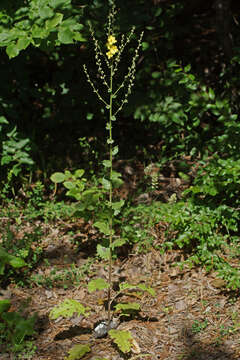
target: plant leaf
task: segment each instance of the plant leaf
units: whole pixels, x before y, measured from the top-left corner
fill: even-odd
[[[148,292],[150,295],[155,296],[155,290],[150,287],[148,287],[144,284],[140,284],[134,285],[126,283],[122,283],[118,286],[120,287],[120,291],[121,291],[129,289],[129,290],[132,289],[140,289],[140,290]]]
[[[63,18],[63,14],[59,13],[56,13],[52,19],[46,20],[46,24],[45,25],[47,30],[49,30],[54,29],[57,25],[61,23]]]
[[[77,360],[81,358],[87,353],[91,351],[91,349],[90,345],[86,344],[78,344],[74,346],[73,346],[68,353],[69,353],[69,356],[64,358],[67,360]]]
[[[64,181],[66,179],[66,175],[60,172],[55,172],[57,173],[52,174],[50,178],[52,182],[56,183],[60,183]]]
[[[121,313],[121,315],[124,316],[130,316],[131,314],[132,313],[140,310],[140,304],[136,303],[137,302],[133,302],[131,303],[120,303],[115,306],[116,311],[122,312]]]
[[[112,243],[111,248],[113,249],[117,247],[121,247],[123,245],[127,242],[127,240],[123,238],[120,238],[116,240]]]
[[[74,312],[78,314],[78,316],[82,314],[86,316],[88,316],[87,310],[88,312],[90,309],[89,307],[85,307],[80,303],[77,301],[73,299],[65,299],[62,303],[52,309],[49,315],[50,319],[56,319],[61,316],[62,317],[67,318],[73,316]]]
[[[104,235],[110,235],[110,229],[108,223],[97,221],[99,222],[96,222],[92,225],[98,228]]]
[[[98,279],[91,280],[88,284],[88,290],[90,293],[97,290],[101,290],[109,288],[109,284],[103,279],[102,278],[98,278]]]
[[[119,330],[118,330],[113,329],[108,332],[114,343],[116,343],[119,349],[124,353],[130,352],[132,344],[131,341],[133,339],[131,334],[129,331]]]
[[[7,312],[11,306],[11,304],[9,300],[7,299],[3,299],[5,300],[1,300],[0,303],[0,316],[3,312]]]
[[[98,244],[97,247],[97,253],[101,258],[105,260],[109,259],[110,249],[107,247],[101,246],[103,245]]]
[[[107,168],[110,168],[111,166],[111,161],[109,160],[104,160],[103,162],[103,166]]]

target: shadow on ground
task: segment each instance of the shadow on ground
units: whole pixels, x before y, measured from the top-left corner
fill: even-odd
[[[236,358],[231,350],[226,348],[227,347],[222,340],[222,344],[216,344],[216,342],[211,344],[205,343],[197,338],[198,336],[192,332],[191,327],[183,327],[182,330],[181,339],[183,343],[183,349],[184,349],[181,353],[181,359],[186,360],[232,360],[236,359]]]

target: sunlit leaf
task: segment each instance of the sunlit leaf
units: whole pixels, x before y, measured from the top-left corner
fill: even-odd
[[[127,353],[131,351],[131,347],[132,345],[131,340],[133,339],[131,334],[129,331],[119,330],[117,330],[113,329],[109,331],[109,334],[113,341],[116,343],[118,347],[123,353]]]
[[[97,290],[103,290],[109,288],[109,284],[103,279],[102,278],[98,278],[98,279],[91,280],[88,284],[88,290],[90,293]]]
[[[67,360],[76,360],[80,359],[87,353],[91,351],[91,349],[90,345],[86,344],[77,344],[72,347],[68,353],[69,353],[69,356],[64,358]]]
[[[52,319],[56,319],[61,316],[62,317],[67,318],[72,316],[76,313],[79,317],[81,315],[88,316],[88,311],[91,309],[87,307],[85,307],[80,303],[77,301],[73,299],[65,299],[62,303],[52,309],[49,316],[51,320]]]

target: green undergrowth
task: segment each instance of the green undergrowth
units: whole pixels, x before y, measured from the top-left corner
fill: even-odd
[[[123,226],[123,231],[128,233],[129,239],[132,243],[137,243],[139,251],[153,246],[163,252],[174,249],[182,249],[185,255],[186,261],[174,264],[181,266],[185,264],[191,267],[200,265],[205,267],[207,271],[216,270],[220,278],[225,280],[227,287],[234,289],[240,288],[239,271],[234,265],[240,254],[240,246],[238,234],[238,226],[239,210],[236,210],[226,205],[221,205],[217,207],[211,207],[203,204],[199,205],[194,204],[189,200],[174,202],[165,203],[154,201],[150,206],[140,205],[126,210],[125,215],[128,220]],[[163,230],[159,232],[161,225]],[[156,233],[156,225],[158,229]]]

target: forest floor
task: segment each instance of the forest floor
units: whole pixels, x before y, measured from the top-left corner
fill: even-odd
[[[153,288],[156,292],[156,297],[143,293],[142,297],[135,293],[126,295],[120,299],[124,302],[138,302],[141,306],[140,312],[120,322],[118,329],[129,330],[134,338],[131,356],[120,354],[113,345],[110,338],[94,339],[92,330],[97,322],[108,317],[103,305],[107,295],[104,290],[89,294],[86,285],[91,279],[98,277],[107,279],[107,264],[98,260],[89,259],[89,244],[86,240],[85,252],[77,253],[66,234],[66,229],[57,226],[51,228],[42,245],[45,249],[44,261],[38,265],[34,272],[40,278],[49,279],[48,283],[43,285],[34,285],[30,288],[23,288],[10,285],[5,291],[5,295],[11,296],[12,308],[17,309],[24,304],[26,314],[38,313],[36,344],[36,352],[31,359],[38,360],[63,360],[71,347],[76,344],[91,344],[92,351],[82,359],[89,359],[104,358],[114,360],[122,359],[183,360],[231,360],[240,358],[240,297],[224,288],[221,280],[216,279],[214,272],[208,274],[201,268],[187,268],[180,269],[174,266],[176,260],[184,255],[179,251],[169,251],[163,254],[152,248],[146,253],[137,253],[133,250],[124,258],[115,260],[113,267],[113,279],[115,286],[122,280],[132,284],[141,282]],[[74,316],[70,319],[60,318],[56,320],[49,320],[49,313],[51,309],[66,299],[74,299],[91,308],[89,317]],[[64,278],[64,274],[71,269],[73,262],[80,269],[87,269],[87,274],[78,279],[78,284],[72,285],[69,277]],[[14,359],[8,354],[1,354],[0,360]],[[54,268],[55,280],[51,284],[51,275]],[[79,277],[75,273],[75,280]]]
[[[31,357],[23,356],[17,359],[48,360],[62,360],[66,358],[70,349],[77,344],[91,344],[91,351],[83,357],[83,360],[94,360],[102,358],[113,360],[127,359],[176,360],[229,360],[240,359],[240,297],[238,293],[226,289],[222,280],[217,278],[215,272],[207,273],[200,267],[176,267],[176,261],[182,260],[185,255],[182,250],[171,250],[162,253],[153,246],[140,253],[137,247],[128,248],[113,262],[113,273],[114,293],[120,282],[127,282],[131,284],[143,283],[156,291],[155,297],[145,293],[129,293],[121,296],[121,302],[138,302],[142,309],[128,318],[121,318],[118,329],[129,330],[134,340],[130,355],[120,353],[108,337],[98,339],[93,336],[93,329],[99,321],[107,319],[106,303],[106,291],[102,290],[91,293],[87,291],[87,284],[90,280],[101,277],[106,280],[108,276],[107,263],[95,257],[97,233],[92,226],[79,219],[71,222],[58,221],[47,223],[36,220],[24,223],[23,218],[22,234],[31,233],[40,226],[42,235],[37,246],[43,250],[42,259],[31,272],[31,287],[22,287],[11,284],[1,292],[1,298],[10,298],[12,305],[10,310],[17,311],[21,308],[24,315],[29,316],[37,312],[36,332],[35,339],[36,351]],[[51,309],[66,299],[74,299],[91,309],[88,317],[74,315],[69,319],[61,317],[55,320],[48,319]],[[153,230],[157,244],[164,241],[164,228],[155,226]],[[17,229],[15,218],[9,230],[16,241],[20,240],[22,235]],[[0,360],[14,360],[13,355],[6,353],[0,353]],[[6,225],[2,219],[2,229]]]

